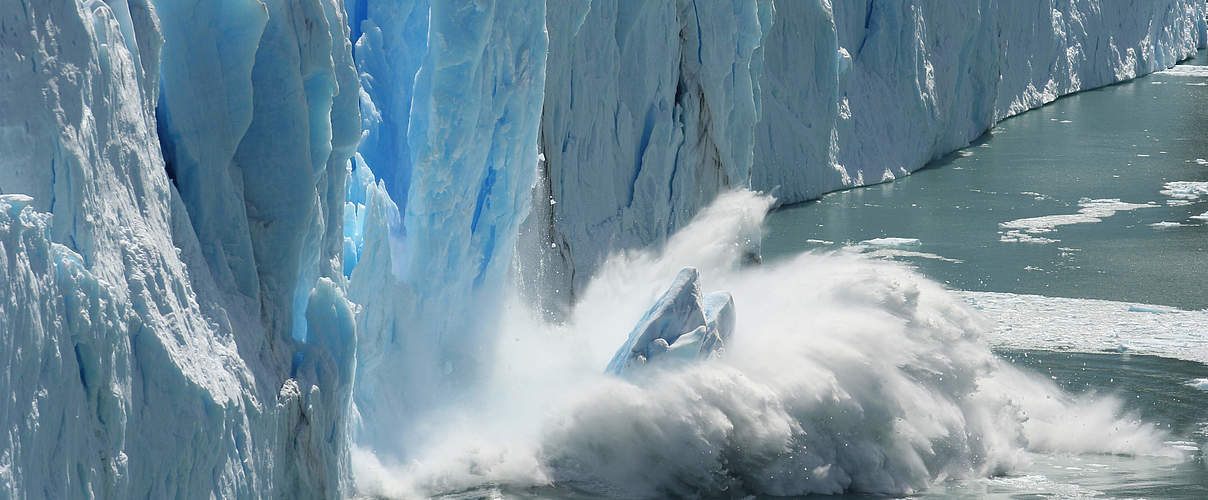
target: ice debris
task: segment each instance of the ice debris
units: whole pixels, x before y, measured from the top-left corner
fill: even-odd
[[[706,359],[720,352],[733,332],[736,316],[732,297],[727,291],[715,292],[702,296],[699,285],[699,273],[695,268],[687,267],[679,272],[674,282],[646,313],[631,332],[627,341],[617,352],[608,365],[606,371],[613,374],[622,375],[660,359],[660,361]]]

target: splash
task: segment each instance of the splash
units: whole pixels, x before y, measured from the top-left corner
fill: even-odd
[[[420,439],[408,463],[384,463],[367,450],[352,454],[361,493],[390,497],[437,495],[486,487],[517,488],[550,486],[591,494],[636,498],[754,494],[793,495],[852,491],[908,495],[943,479],[1002,474],[1021,464],[1029,451],[1163,455],[1179,455],[1163,445],[1164,433],[1123,413],[1119,400],[1065,394],[1047,380],[1016,369],[993,355],[978,337],[992,326],[954,295],[903,266],[844,253],[808,253],[775,264],[745,266],[772,198],[743,191],[725,194],[660,249],[616,254],[605,261],[565,325],[545,324],[514,296],[499,321],[493,362],[470,395],[443,410],[407,424]],[[685,265],[700,269],[702,289],[731,291],[739,315],[734,335],[721,356],[696,363],[648,369],[623,378],[604,374],[604,367],[638,319]]]

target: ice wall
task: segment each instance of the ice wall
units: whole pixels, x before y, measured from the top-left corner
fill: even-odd
[[[1204,44],[1204,1],[1052,1],[1006,2],[983,0],[975,2],[835,2],[829,13],[825,7],[812,9],[834,25],[819,42],[801,37],[811,31],[773,29],[766,46],[765,115],[757,130],[753,187],[765,190],[779,187],[778,196],[784,204],[801,201],[838,189],[892,180],[969,143],[1000,120],[1051,101],[1063,95],[1126,80],[1174,65]],[[778,19],[808,18],[809,2],[778,2]],[[818,55],[812,66],[793,63],[811,45]],[[819,102],[836,109],[819,112]]]
[[[575,288],[584,284],[604,252],[663,240],[722,189],[749,185],[752,160],[753,127],[759,116],[760,43],[771,23],[771,2],[739,0],[656,2],[625,2],[599,0],[588,2],[558,2],[550,5],[547,20],[550,48],[540,145],[546,161],[536,193],[537,204],[556,203],[549,213],[534,215],[525,231],[529,234],[546,233],[551,240],[532,250],[544,263],[529,263],[529,267],[550,269],[555,284],[543,292],[570,300]]]
[[[354,221],[347,248],[358,259],[351,273],[351,298],[360,305],[358,364],[355,399],[359,414],[358,441],[387,455],[404,456],[404,441],[416,437],[416,416],[456,400],[467,381],[482,369],[488,347],[496,338],[492,326],[510,269],[520,217],[527,211],[536,161],[547,44],[544,2],[524,0],[493,2],[430,2],[422,1],[350,2],[347,6],[358,37],[354,53],[361,80],[364,136],[349,189],[348,219]],[[378,185],[362,170],[371,169],[381,181]]]
[[[524,250],[530,258],[520,264],[545,278],[546,284],[534,292],[553,307],[572,301],[607,251],[661,242],[721,189],[738,185],[774,192],[782,204],[803,201],[830,191],[894,179],[969,143],[999,120],[1076,91],[1110,84],[1170,66],[1207,42],[1204,2],[1196,0],[1140,1],[868,1],[779,0],[774,2],[683,0],[675,2],[624,3],[598,0],[551,4],[547,21],[551,44],[541,143],[545,159],[535,194],[538,201],[526,227],[530,238],[541,241]]]
[[[355,81],[342,7],[334,0],[296,2],[135,0],[45,2],[0,0],[0,251],[0,384],[10,396],[0,401],[0,496],[11,498],[340,497],[346,471],[345,424],[356,343],[352,305],[346,300],[340,265],[345,165],[359,134]]]

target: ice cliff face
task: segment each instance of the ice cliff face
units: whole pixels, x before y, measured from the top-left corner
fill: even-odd
[[[571,301],[607,251],[658,242],[679,227],[720,189],[736,185],[774,192],[782,204],[803,201],[833,190],[894,179],[967,144],[999,120],[1073,92],[1117,82],[1173,65],[1207,42],[1204,1],[1146,1],[924,2],[739,1],[685,0],[636,5],[602,1],[551,4],[547,21],[551,40],[541,145],[546,160],[536,194],[539,201],[529,222],[535,257],[528,267],[540,269],[550,284],[537,292],[555,306]]]
[[[337,497],[345,470],[344,424],[355,351],[353,307],[344,297],[339,261],[345,165],[358,137],[355,74],[351,65],[343,13],[336,2],[183,1],[131,0],[56,2],[0,1],[0,194],[0,213],[0,320],[5,396],[0,408],[6,431],[0,439],[0,492],[11,498],[254,497],[272,496]]]
[[[550,5],[547,22],[550,39],[549,65],[541,127],[541,150],[544,156],[531,230],[549,239],[527,253],[540,255],[541,262],[528,263],[531,268],[543,270],[555,284],[542,292],[571,300],[574,289],[584,283],[606,251],[662,241],[723,189],[749,186],[753,156],[753,129],[759,118],[762,39],[772,25],[772,4],[768,1],[722,0],[630,3],[602,0],[589,2],[560,2]]]
[[[519,220],[527,211],[537,156],[536,146],[544,86],[547,43],[544,2],[526,0],[500,3],[354,2],[347,5],[358,37],[354,55],[361,75],[364,140],[356,164],[357,182],[349,183],[349,220],[363,222],[362,232],[350,231],[350,256],[358,260],[351,274],[351,298],[363,307],[357,321],[361,337],[355,399],[359,415],[358,440],[389,454],[398,451],[405,433],[396,422],[455,398],[465,381],[479,370],[492,335],[492,324],[512,262]],[[366,168],[383,181],[373,185]]]
[[[999,120],[1052,101],[1063,95],[1125,80],[1171,66],[1205,44],[1204,2],[1100,2],[1096,1],[1000,2],[986,0],[954,4],[939,2],[835,2],[829,12],[825,5],[807,14],[808,2],[778,2],[779,19],[818,19],[818,29],[803,31],[783,22],[784,31],[774,29],[766,45],[765,113],[758,129],[752,185],[759,190],[779,187],[778,198],[787,203],[806,200],[837,189],[892,180],[969,143]],[[827,33],[823,39],[814,39],[812,50],[803,50],[802,32]],[[817,53],[812,65],[799,65],[801,52]],[[825,111],[801,104],[825,101]]]

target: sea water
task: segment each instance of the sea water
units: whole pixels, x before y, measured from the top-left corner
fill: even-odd
[[[768,216],[763,243],[764,260],[774,262],[806,249],[821,253],[850,253],[905,262],[948,287],[998,324],[987,340],[1010,363],[1044,375],[1073,393],[1114,394],[1134,418],[1154,423],[1169,431],[1169,445],[1190,452],[1181,459],[1123,454],[1029,453],[1027,464],[998,477],[940,482],[917,498],[984,497],[1011,498],[1072,497],[1157,498],[1208,498],[1208,472],[1202,451],[1208,441],[1208,317],[1208,189],[1208,54],[1202,51],[1183,66],[1121,84],[1076,94],[1004,121],[969,146],[895,182],[832,193],[816,201],[781,208]]]

